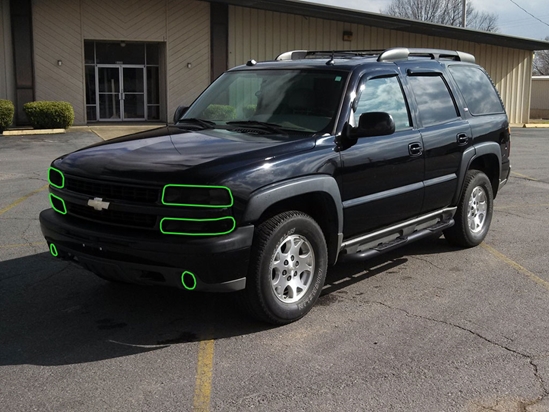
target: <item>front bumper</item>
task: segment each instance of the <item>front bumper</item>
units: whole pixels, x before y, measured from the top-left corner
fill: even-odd
[[[100,228],[96,225],[56,213],[53,209],[40,212],[40,223],[42,232],[49,245],[54,245],[52,254],[64,259],[71,259],[92,272],[103,274],[107,277],[132,283],[152,285],[163,285],[185,289],[208,291],[235,291],[244,289],[254,231],[253,225],[242,227],[227,235],[197,239],[180,236],[164,235],[160,233],[153,235],[133,230],[109,228]]]

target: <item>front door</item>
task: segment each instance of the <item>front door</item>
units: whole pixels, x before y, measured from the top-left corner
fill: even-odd
[[[145,66],[137,65],[97,65],[97,85],[98,119],[104,121],[145,120],[145,93],[146,87]]]

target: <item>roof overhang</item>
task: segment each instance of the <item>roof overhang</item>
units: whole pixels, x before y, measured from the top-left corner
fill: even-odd
[[[238,6],[300,15],[330,20],[352,23],[417,34],[448,38],[482,44],[488,44],[498,46],[532,51],[549,49],[549,42],[545,41],[517,37],[462,28],[393,17],[387,15],[313,3],[299,0],[206,0],[215,3],[223,3]]]

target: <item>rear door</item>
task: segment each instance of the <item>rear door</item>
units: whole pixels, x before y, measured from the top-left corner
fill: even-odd
[[[406,72],[407,84],[415,99],[417,110],[414,114],[424,144],[425,170],[424,182],[425,190],[422,211],[427,213],[450,205],[457,189],[459,171],[464,151],[472,144],[471,128],[468,122],[460,116],[456,100],[441,69],[429,69],[413,67],[407,67]]]

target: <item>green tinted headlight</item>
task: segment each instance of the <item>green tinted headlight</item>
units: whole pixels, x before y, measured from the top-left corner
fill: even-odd
[[[61,214],[67,214],[67,210],[66,205],[63,199],[50,192],[49,197],[50,203],[53,209],[57,212]]]
[[[164,186],[162,193],[162,204],[170,206],[205,207],[206,208],[226,208],[233,206],[233,198],[230,189],[224,186],[183,185],[177,184],[169,184]]]
[[[61,189],[63,188],[65,183],[65,179],[63,173],[59,170],[53,167],[50,167],[48,171],[48,181],[50,185],[56,188]]]
[[[191,236],[218,236],[227,234],[235,230],[236,224],[234,217],[209,218],[202,219],[180,218],[167,218],[162,219],[160,223],[160,231],[164,234]]]

